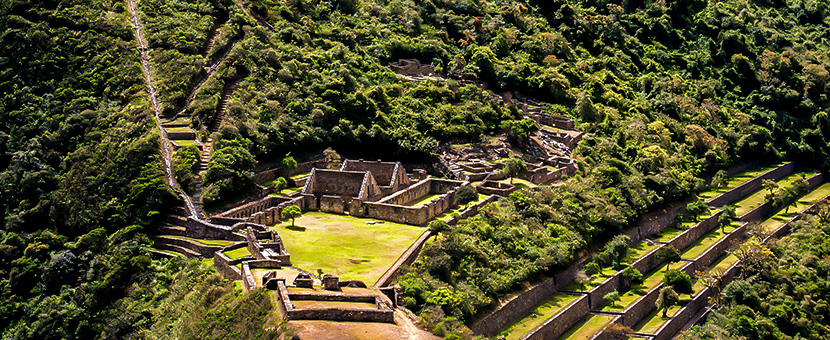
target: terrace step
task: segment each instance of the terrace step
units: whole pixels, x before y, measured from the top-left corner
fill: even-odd
[[[186,228],[179,226],[158,226],[157,228],[156,226],[156,231],[160,234],[166,234],[180,236],[186,236],[187,232],[186,233]]]
[[[180,254],[187,258],[197,258],[202,257],[197,253],[191,250],[184,247],[173,244],[165,243],[153,243],[153,247],[164,250],[175,252]]]

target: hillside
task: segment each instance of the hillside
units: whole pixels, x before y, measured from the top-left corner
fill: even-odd
[[[453,174],[442,157],[458,145],[483,145],[503,136],[513,155],[536,159],[533,136],[537,127],[518,106],[506,104],[508,96],[526,98],[554,117],[573,120],[584,137],[565,153],[580,169],[552,185],[517,191],[453,226],[441,226],[413,264],[402,269],[396,283],[403,287],[403,305],[421,318],[421,326],[438,335],[468,337],[472,325],[506,298],[601,246],[645,214],[703,191],[717,172],[747,162],[792,160],[821,172],[830,169],[830,45],[830,4],[826,1],[587,1],[429,0],[417,1],[135,0],[135,19],[127,1],[45,1],[3,0],[0,6],[0,205],[4,214],[0,241],[0,329],[3,337],[24,339],[270,337],[287,331],[271,314],[273,295],[244,293],[209,267],[193,260],[155,258],[149,249],[158,225],[163,225],[183,197],[171,187],[163,161],[171,161],[175,181],[207,215],[261,191],[254,173],[277,166],[286,155],[305,161],[331,147],[346,157],[400,161],[409,168],[422,167],[436,178]],[[824,230],[814,222],[771,248],[781,261],[753,269],[726,294],[731,306],[748,305],[739,312],[718,312],[695,336],[821,336],[821,320],[806,317],[827,299],[825,291],[812,292],[784,315],[735,293],[749,284],[765,289],[774,283],[798,291],[804,284],[791,271],[821,272],[820,241],[803,245],[811,254],[799,259],[792,239],[806,239],[807,230]],[[434,67],[432,77],[405,77],[389,67],[400,59],[414,59]],[[136,22],[143,32],[150,78],[143,75]],[[744,327],[739,318],[764,314],[766,322]],[[159,104],[159,122],[154,121],[148,78]],[[160,156],[168,138],[176,150],[170,160]],[[782,263],[788,257],[802,266]]]

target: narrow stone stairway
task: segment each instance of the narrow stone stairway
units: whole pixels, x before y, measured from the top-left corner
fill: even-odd
[[[236,87],[243,78],[235,78],[237,79],[230,80],[225,84],[220,101],[217,106],[216,116],[214,118],[211,124],[208,128],[208,131],[212,134],[218,131],[224,118],[226,113],[228,100]],[[203,143],[203,150],[200,162],[199,172],[201,173],[207,170],[207,165],[210,160],[213,150],[213,137],[209,135],[207,142]],[[201,183],[196,184],[201,186]]]

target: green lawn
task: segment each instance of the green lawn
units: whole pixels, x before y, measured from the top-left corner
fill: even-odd
[[[741,216],[764,202],[767,190],[763,188],[736,204],[736,215]],[[791,186],[793,182],[801,178],[802,173],[808,178],[815,174],[815,173],[811,171],[809,172],[796,172],[781,179],[776,182],[780,188],[783,188]]]
[[[573,327],[559,338],[560,339],[582,340],[592,338],[597,332],[601,331],[604,326],[614,318],[612,316],[602,315],[596,315],[592,314]]]
[[[165,129],[169,132],[195,132],[194,130],[189,127],[166,127]]]
[[[542,304],[537,307],[523,318],[497,335],[504,337],[509,340],[518,339],[540,325],[560,311],[563,308],[580,297],[576,295],[560,294],[554,294]]]
[[[654,241],[659,242],[667,242],[683,232],[686,230],[673,227],[668,227],[664,229],[659,233],[659,237],[655,238]]]
[[[591,276],[590,282],[583,286],[576,283],[573,283],[567,286],[566,286],[564,290],[573,291],[577,291],[586,292],[592,289],[619,271],[613,269],[609,267],[604,267],[606,268],[602,268],[601,272],[595,275]]]
[[[679,305],[672,306],[667,312],[667,317],[662,317],[662,311],[654,311],[632,328],[638,333],[653,334],[667,321],[689,301],[688,295],[684,295],[686,298],[681,297]]]
[[[337,274],[341,279],[353,279],[362,280],[368,285],[372,285],[426,229],[419,227],[389,222],[378,223],[371,225],[366,222],[375,220],[315,212],[309,212],[296,219],[296,228],[290,228],[291,222],[287,221],[272,227],[279,233],[291,258],[293,266],[313,273],[320,269],[327,273]]]
[[[476,200],[469,203],[465,205],[459,205],[457,208],[449,210],[443,214],[436,217],[437,220],[448,221],[452,218],[452,213],[457,212],[459,213],[489,197],[489,195],[476,194],[478,195]]]
[[[788,212],[787,209],[783,209],[771,217],[761,223],[761,225],[771,231],[776,229],[791,219],[799,212],[809,207],[809,206],[830,194],[830,183],[825,183],[800,198],[797,202],[795,206],[790,206]]]
[[[715,188],[702,192],[697,195],[700,199],[706,200],[710,199],[727,191],[732,189],[745,182],[781,165],[779,164],[755,167],[754,167],[726,178],[726,185],[721,188]]]
[[[630,263],[634,262],[651,251],[659,246],[659,244],[653,243],[650,244],[646,242],[639,242],[636,246],[629,248],[628,254],[622,262]]]
[[[406,204],[406,205],[414,207],[420,207],[440,196],[442,195],[438,194],[429,194]]]
[[[706,234],[684,250],[681,254],[681,258],[690,260],[696,258],[713,245],[728,234],[738,228],[742,223],[734,222],[728,226],[724,227],[725,234],[722,232],[720,227],[718,227]]]
[[[292,179],[297,180],[299,179],[310,175],[310,172],[306,172],[304,173],[296,174],[289,177]]]
[[[180,236],[166,235],[166,237],[195,241],[205,245],[215,245],[225,247],[232,245],[237,242],[226,240],[209,240],[189,238],[188,237]]]
[[[182,147],[191,146],[198,146],[198,145],[195,140],[189,139],[183,139],[181,140],[174,140],[175,143]]]
[[[269,194],[269,196],[279,197],[283,197],[288,196],[294,193],[295,192],[302,190],[302,188],[300,187],[291,187],[289,188],[284,188],[283,190]]]
[[[228,257],[232,259],[241,258],[246,256],[250,256],[251,254],[247,247],[241,247],[241,248],[229,251],[225,251],[224,254],[228,256]]]

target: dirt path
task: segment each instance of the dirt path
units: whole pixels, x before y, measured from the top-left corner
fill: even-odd
[[[181,189],[173,176],[171,154],[171,145],[161,121],[161,110],[158,102],[156,90],[153,84],[150,69],[148,49],[143,36],[142,26],[133,0],[127,0],[132,19],[132,24],[134,28],[136,39],[138,43],[141,57],[142,69],[148,90],[148,94],[154,114],[154,119],[160,135],[162,167],[168,183],[184,201],[189,216],[197,218],[201,218],[190,196]]]

